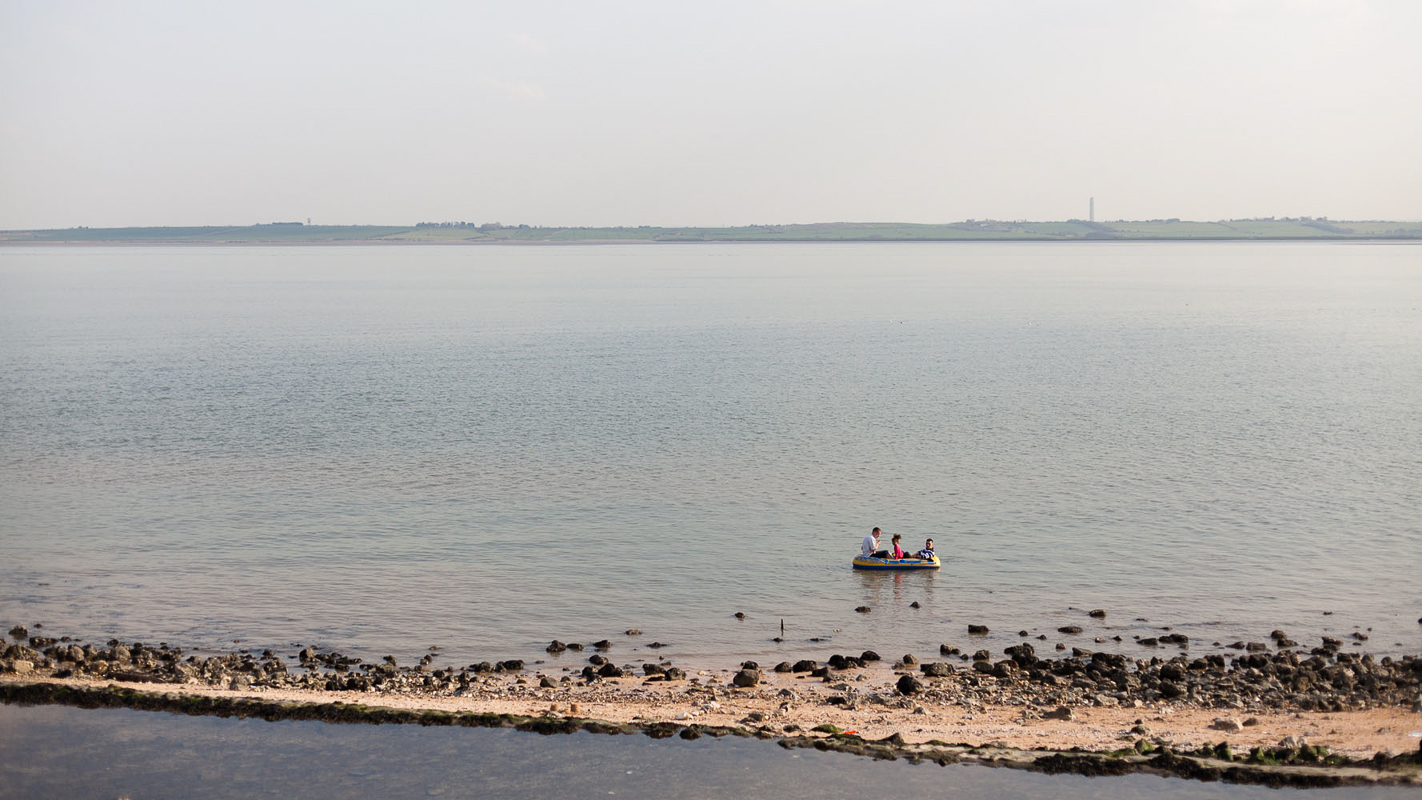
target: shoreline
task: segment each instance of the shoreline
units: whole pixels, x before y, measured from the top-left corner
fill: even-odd
[[[1340,739],[1355,743],[1369,731],[1395,730],[1405,711],[1377,710],[1320,716],[1333,728],[1316,742],[1291,733],[1277,746],[1267,741],[1282,731],[1318,725],[1295,725],[1297,714],[1261,720],[1249,736],[1225,735],[1213,730],[1199,742],[1169,742],[1172,736],[1205,730],[1206,711],[1191,708],[1173,712],[1154,741],[1130,736],[1109,737],[1110,730],[1126,725],[1131,713],[1123,709],[1093,709],[1035,732],[1023,722],[1000,718],[951,732],[936,726],[907,732],[886,719],[861,728],[847,728],[828,721],[810,729],[782,730],[763,724],[768,712],[746,709],[771,707],[776,700],[752,691],[700,704],[718,706],[689,720],[674,709],[697,705],[639,697],[616,686],[609,696],[540,708],[547,700],[459,698],[463,702],[389,695],[373,698],[340,691],[242,691],[190,686],[151,688],[143,685],[56,679],[28,682],[0,678],[0,704],[59,705],[89,709],[114,708],[193,715],[352,724],[380,724],[506,728],[544,735],[584,732],[611,735],[641,734],[655,739],[735,736],[773,741],[786,750],[805,748],[914,763],[973,764],[1091,777],[1145,773],[1196,780],[1295,788],[1422,785],[1422,750],[1394,755],[1331,747],[1321,742]],[[991,719],[1002,708],[978,711]]]
[[[775,740],[784,748],[816,747],[880,758],[980,763],[1088,775],[1152,772],[1200,779],[1296,786],[1422,783],[1422,657],[1376,659],[1326,645],[1309,655],[1290,651],[1134,660],[1105,653],[1038,659],[1027,644],[1009,647],[1004,660],[980,650],[966,669],[947,660],[923,663],[909,655],[892,664],[873,653],[766,667],[746,661],[740,669],[685,670],[645,654],[640,665],[612,663],[609,642],[595,643],[584,667],[481,662],[462,669],[432,667],[434,653],[412,666],[398,666],[392,657],[373,664],[309,647],[294,655],[236,652],[202,658],[175,647],[110,642],[106,648],[34,636],[16,626],[29,642],[0,648],[0,702],[125,708],[275,719],[510,727],[541,732],[644,733],[655,738],[733,735]]]

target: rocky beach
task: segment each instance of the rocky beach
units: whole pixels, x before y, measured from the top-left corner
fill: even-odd
[[[1422,782],[1422,656],[1380,657],[1343,649],[1343,641],[1324,636],[1317,647],[1299,644],[1277,629],[1265,640],[1197,657],[1184,636],[1140,645],[1150,651],[1141,657],[1077,648],[1040,654],[1028,640],[996,653],[943,644],[937,654],[888,656],[871,651],[767,664],[746,661],[737,669],[687,669],[657,655],[627,654],[638,630],[586,644],[549,642],[550,660],[491,660],[460,666],[442,665],[436,648],[411,665],[389,656],[371,663],[330,650],[197,652],[167,643],[85,642],[15,625],[0,662],[0,701],[147,709],[193,714],[518,728],[538,732],[644,733],[652,737],[747,736],[778,741],[782,747],[829,749],[882,758],[952,762],[977,761],[1034,770],[1092,775],[1145,771],[1208,780],[1299,786]]]

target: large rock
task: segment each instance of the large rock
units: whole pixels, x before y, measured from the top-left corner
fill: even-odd
[[[1232,732],[1236,732],[1243,729],[1243,723],[1238,718],[1230,717],[1221,717],[1213,719],[1210,725],[1210,729]]]
[[[900,694],[907,696],[923,692],[923,683],[912,675],[906,674],[900,677],[896,684],[896,687]]]
[[[29,634],[27,627],[23,625],[17,625],[8,631],[10,636],[18,640],[24,640],[28,638]]]
[[[946,677],[953,674],[954,669],[952,665],[945,662],[931,662],[922,664],[920,668],[923,674],[927,677]]]
[[[975,625],[971,624],[967,626],[969,635],[985,635],[989,633],[989,629],[988,626],[982,625]]]
[[[1005,648],[1005,654],[1014,660],[1021,666],[1030,666],[1036,663],[1035,652],[1034,648],[1029,643],[1023,643]]]
[[[733,684],[739,687],[749,688],[757,685],[760,679],[760,672],[756,669],[742,669],[736,673],[732,680]]]
[[[1300,750],[1309,746],[1306,738],[1300,735],[1291,735],[1280,741],[1280,747],[1285,749]]]

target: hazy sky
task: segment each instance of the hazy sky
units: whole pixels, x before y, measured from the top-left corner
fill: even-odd
[[[0,228],[228,224],[310,219],[325,224],[455,220],[552,225],[731,225],[825,221],[1085,218],[1093,194],[1099,219],[1324,215],[1337,219],[1422,219],[1422,2],[1415,0],[1093,0],[650,2],[84,2],[0,0]]]

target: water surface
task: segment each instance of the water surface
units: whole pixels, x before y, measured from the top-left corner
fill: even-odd
[[[1261,639],[1280,626],[1300,641],[1365,632],[1371,652],[1422,652],[1422,246],[1393,243],[965,243],[540,247],[100,247],[0,249],[0,617],[65,633],[213,646],[319,644],[361,654],[416,655],[439,645],[450,663],[539,655],[547,640],[590,641],[638,627],[676,660],[710,663],[873,650],[930,653],[942,642],[964,643],[967,623],[989,624],[993,649],[1071,623],[1087,629],[1068,643],[1144,652],[1131,642],[1169,625],[1201,644]],[[847,563],[870,526],[903,533],[914,548],[932,535],[947,563],[939,574],[855,574]],[[1108,609],[1104,624],[1084,617],[1088,608]]]

